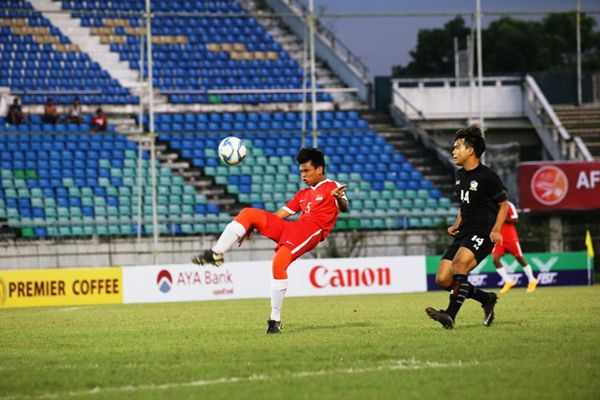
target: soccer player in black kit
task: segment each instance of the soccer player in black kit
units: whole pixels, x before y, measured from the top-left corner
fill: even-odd
[[[471,298],[481,303],[484,313],[484,325],[490,326],[494,319],[494,309],[498,296],[494,293],[488,293],[473,286],[467,279],[467,274],[492,251],[495,243],[502,240],[501,229],[508,210],[507,198],[501,181],[497,174],[480,162],[480,158],[485,150],[485,141],[479,126],[470,126],[456,132],[452,155],[454,163],[463,167],[456,172],[455,189],[460,205],[455,223],[448,229],[448,233],[454,237],[454,241],[445,251],[440,262],[436,276],[436,283],[450,292],[449,304],[446,310],[437,310],[427,306],[426,312],[431,318],[441,323],[444,328],[450,329],[454,327],[456,316],[466,298]]]

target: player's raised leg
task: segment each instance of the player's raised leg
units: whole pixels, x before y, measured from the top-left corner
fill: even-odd
[[[192,258],[192,263],[200,265],[208,265],[221,266],[224,261],[223,254],[232,247],[235,243],[240,241],[250,231],[255,228],[261,231],[267,226],[267,212],[263,210],[252,208],[243,208],[233,221],[226,226],[216,243],[211,249],[206,249],[200,254]]]

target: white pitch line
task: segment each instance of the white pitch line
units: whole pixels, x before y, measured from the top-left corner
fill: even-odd
[[[323,370],[303,371],[288,374],[270,375],[261,374],[244,377],[226,377],[208,380],[199,380],[186,382],[142,385],[131,385],[112,387],[97,387],[89,390],[49,393],[31,396],[29,395],[16,395],[0,397],[0,400],[43,399],[50,399],[101,394],[108,393],[128,393],[146,391],[159,391],[170,390],[179,388],[207,386],[258,381],[271,381],[279,379],[299,378],[307,378],[326,375],[345,374],[345,375],[366,373],[373,372],[407,370],[417,370],[439,368],[464,367],[478,365],[477,361],[467,363],[460,361],[455,362],[421,361],[414,359],[400,359],[390,363],[372,367]]]

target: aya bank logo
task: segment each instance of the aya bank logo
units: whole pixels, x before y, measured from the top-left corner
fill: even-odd
[[[555,166],[543,166],[536,171],[532,177],[530,185],[531,191],[535,199],[541,204],[549,206],[554,205],[562,201],[565,197],[568,191],[568,180],[564,172],[559,168]]]
[[[162,293],[166,293],[170,291],[172,287],[173,283],[173,280],[171,275],[169,271],[165,269],[163,269],[158,273],[157,278],[157,284],[159,289]]]

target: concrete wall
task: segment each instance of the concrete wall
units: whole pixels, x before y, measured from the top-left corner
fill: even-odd
[[[467,86],[453,86],[454,80],[449,78],[440,79],[406,80],[393,80],[393,102],[396,107],[407,114],[410,119],[420,119],[416,110],[420,110],[427,120],[446,119],[461,119],[478,118],[479,108],[479,96],[476,86],[472,90]],[[488,78],[482,89],[482,99],[484,118],[520,118],[525,116],[522,87],[520,83],[516,84],[512,82],[494,78]],[[412,87],[405,87],[410,83]],[[486,83],[491,85],[486,87]]]
[[[149,265],[154,264],[153,246],[151,238],[144,238],[138,243],[136,239],[108,238],[101,240],[97,239],[62,241],[38,240],[6,242],[0,243],[0,270],[11,269],[23,269]],[[334,240],[340,256],[347,257],[413,255],[431,254],[433,236],[430,231],[387,231],[364,233],[358,238],[344,232],[333,232],[328,239],[310,254],[303,257],[331,257]],[[189,263],[192,256],[211,246],[215,240],[215,236],[192,237],[160,238],[159,246],[158,263],[169,264]],[[267,260],[273,257],[274,242],[256,234],[253,239],[239,247],[235,247],[226,254],[226,261],[240,261]],[[361,246],[355,246],[353,252],[348,243],[361,242]]]

